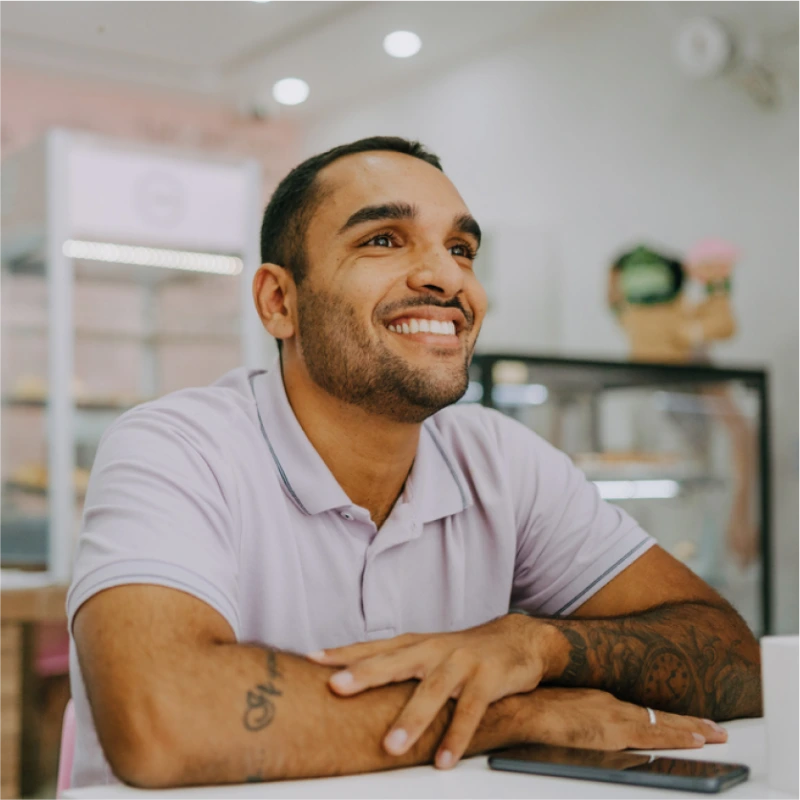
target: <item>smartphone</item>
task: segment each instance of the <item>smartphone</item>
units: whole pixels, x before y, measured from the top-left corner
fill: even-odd
[[[560,777],[709,793],[721,792],[749,778],[749,768],[743,765],[646,755],[623,751],[615,752],[531,744],[490,753],[489,766],[493,769]]]

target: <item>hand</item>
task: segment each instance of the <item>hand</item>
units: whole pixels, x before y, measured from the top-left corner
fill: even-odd
[[[639,749],[643,750],[699,748],[706,743],[721,743],[727,741],[727,734],[723,728],[710,720],[656,711],[656,724],[651,724],[646,708],[619,700],[607,692],[591,689],[545,687],[522,699],[522,712],[530,722],[530,729],[522,731],[527,740],[550,745],[605,750]]]
[[[479,627],[463,631],[431,635],[409,634],[386,640],[356,644],[309,655],[314,661],[329,666],[341,666],[349,668],[331,675],[329,685],[338,695],[351,696],[373,687],[415,679],[421,682],[384,739],[384,748],[392,755],[402,755],[416,742],[451,698],[457,700],[451,722],[440,744],[437,762],[441,767],[456,763],[462,756],[490,704],[508,695],[531,692],[549,673],[556,642],[563,638],[556,628],[545,621],[511,613]]]

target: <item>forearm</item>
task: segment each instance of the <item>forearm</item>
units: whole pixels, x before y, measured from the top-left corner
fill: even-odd
[[[612,693],[620,699],[662,710],[719,720],[761,715],[760,658],[758,644],[742,619],[727,604],[718,606],[700,602],[688,602],[657,607],[631,617],[598,619],[565,619],[551,621],[561,635],[556,647],[556,657],[546,677],[547,682],[562,686],[599,688]]]
[[[382,745],[383,738],[413,692],[417,682],[391,685],[345,699],[332,694],[326,682],[334,670],[288,653],[241,645],[217,645],[182,684],[161,698],[158,707],[167,729],[171,765],[164,764],[136,783],[160,786],[231,783],[326,776],[372,771],[431,762],[452,710],[446,707],[419,742],[402,756],[388,756]],[[523,741],[522,723],[519,700],[511,696],[491,706],[471,744],[471,754]]]

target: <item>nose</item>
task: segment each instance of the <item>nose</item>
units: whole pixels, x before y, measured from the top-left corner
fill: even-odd
[[[445,247],[429,247],[423,254],[418,267],[409,274],[408,281],[409,288],[418,291],[426,290],[443,298],[450,298],[456,296],[462,291],[464,284],[464,271]]]

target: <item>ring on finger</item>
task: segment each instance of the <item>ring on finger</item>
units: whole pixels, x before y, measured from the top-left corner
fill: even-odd
[[[645,708],[648,714],[650,725],[657,725],[657,720],[656,715],[654,710],[648,707]]]

